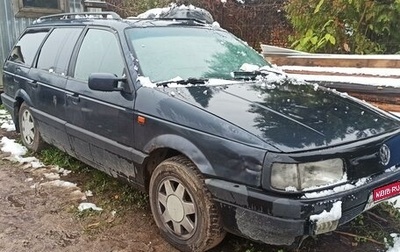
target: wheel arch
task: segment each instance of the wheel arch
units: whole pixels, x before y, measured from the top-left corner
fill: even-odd
[[[144,151],[150,155],[145,159],[144,164],[144,179],[146,191],[148,191],[150,179],[153,172],[156,167],[163,161],[171,157],[181,155],[185,156],[191,161],[192,161],[197,168],[201,173],[210,175],[214,175],[215,173],[210,163],[203,153],[198,147],[188,140],[180,136],[174,135],[163,135],[157,137],[153,139],[144,147]]]
[[[17,132],[20,132],[19,123],[19,111],[22,104],[24,101],[28,106],[32,106],[32,102],[29,96],[25,90],[21,89],[20,89],[16,92],[15,97],[16,102],[15,106],[13,118],[14,118],[14,122],[16,129]]]

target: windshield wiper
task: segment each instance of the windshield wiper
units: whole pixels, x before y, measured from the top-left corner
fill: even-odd
[[[269,73],[262,71],[256,70],[258,71],[234,71],[233,74],[233,78],[236,80],[240,79],[241,80],[255,80],[257,76],[261,76],[264,77],[268,75]]]
[[[175,83],[181,85],[186,85],[191,84],[195,85],[200,84],[204,84],[209,80],[205,78],[186,78],[188,79],[177,80],[173,80],[157,82],[156,85],[157,87],[162,86],[168,86],[168,84]]]
[[[233,72],[233,77],[234,79],[247,80],[255,80],[257,76],[265,77],[272,73],[280,75],[284,75],[284,73],[270,68],[263,68],[263,67],[258,70],[252,71],[237,71]]]

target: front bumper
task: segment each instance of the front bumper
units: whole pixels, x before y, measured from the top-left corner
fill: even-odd
[[[2,103],[5,108],[10,114],[11,115],[14,122],[14,123],[16,122],[17,114],[16,114],[18,110],[17,107],[18,103],[16,100],[5,93],[1,93],[1,97]]]
[[[394,170],[396,171],[384,173],[369,180],[362,185],[354,186],[350,189],[336,192],[328,195],[322,194],[318,197],[310,198],[305,198],[304,195],[284,194],[269,194],[261,190],[216,179],[207,179],[206,183],[216,202],[220,205],[224,227],[229,232],[254,240],[269,244],[278,245],[291,245],[298,237],[318,234],[334,230],[337,226],[348,222],[366,210],[366,207],[370,207],[370,196],[374,189],[400,180],[400,170]],[[337,220],[333,219],[322,219],[315,221],[314,217],[319,215],[325,211],[329,213],[338,202],[341,202],[341,212]]]

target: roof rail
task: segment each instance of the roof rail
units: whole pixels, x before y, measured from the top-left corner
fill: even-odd
[[[203,20],[195,18],[163,18],[146,18],[130,17],[125,18],[128,20],[148,20],[152,21],[157,20],[163,21],[161,20],[170,21],[189,21],[196,22],[202,24],[207,24],[207,22]]]
[[[44,16],[37,19],[33,22],[33,24],[37,24],[49,21],[62,21],[80,19],[115,19],[120,20],[121,18],[117,13],[113,12],[78,12],[76,13],[64,13]]]

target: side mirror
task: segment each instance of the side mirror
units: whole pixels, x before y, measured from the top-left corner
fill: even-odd
[[[114,91],[122,91],[123,89],[119,84],[120,81],[126,81],[126,78],[120,78],[114,74],[108,73],[91,73],[89,77],[88,82],[89,88],[93,90],[102,91],[109,91],[107,92]]]

